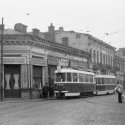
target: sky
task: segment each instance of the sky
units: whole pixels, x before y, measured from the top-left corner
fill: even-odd
[[[63,27],[65,31],[67,31],[71,30],[77,32],[83,33],[87,33],[94,36],[115,47],[118,49],[119,48],[125,47],[125,0],[0,0],[0,13],[1,23],[2,21],[2,16],[4,20],[5,28],[11,28],[13,29],[15,24],[18,23],[22,23],[28,26],[28,31],[30,31],[34,28],[36,28],[43,32],[47,31],[50,24],[52,22],[56,29],[60,28],[58,27]]]

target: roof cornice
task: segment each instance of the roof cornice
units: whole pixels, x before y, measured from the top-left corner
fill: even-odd
[[[44,48],[49,50],[58,51],[58,52],[67,54],[76,56],[84,58],[89,58],[89,53],[85,51],[79,50],[72,47],[62,45],[62,44],[54,42],[48,41],[42,38],[37,37],[29,34],[7,34],[5,35],[4,36],[4,44],[7,45],[28,45],[40,48]]]

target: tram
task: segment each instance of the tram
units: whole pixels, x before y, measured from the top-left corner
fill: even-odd
[[[76,70],[69,68],[61,68],[63,69],[56,70],[55,73],[55,78],[54,83],[55,87],[54,88],[54,92],[57,98],[58,97],[63,97],[76,96],[89,95],[93,95],[96,91],[95,74],[91,72],[82,71]]]
[[[96,95],[109,94],[113,93],[114,89],[116,86],[116,77],[111,75],[95,75],[96,85]]]

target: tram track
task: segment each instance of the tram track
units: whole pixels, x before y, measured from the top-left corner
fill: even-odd
[[[108,106],[115,107],[121,107],[121,105],[115,105],[117,104],[114,105],[112,104],[100,103],[88,100],[85,99],[84,101],[87,103],[98,105]]]

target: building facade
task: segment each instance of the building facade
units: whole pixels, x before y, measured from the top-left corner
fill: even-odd
[[[113,70],[114,65],[114,61],[115,51],[116,48],[106,43],[101,40],[94,37],[88,34],[75,32],[73,31],[64,31],[63,27],[60,27],[59,30],[55,30],[53,25],[51,24],[48,28],[48,32],[44,33],[44,38],[51,40],[57,43],[59,43],[65,46],[70,46],[78,49],[84,51],[89,52],[91,56],[89,60],[89,69],[96,73],[103,74],[114,74],[114,68]]]
[[[125,48],[120,48],[118,49],[120,50],[116,51],[114,63],[114,67],[116,72],[116,76],[123,82],[124,88],[125,90]]]
[[[52,42],[54,41],[49,41],[44,39],[39,36],[39,30],[35,29],[34,28],[32,33],[27,33],[27,26],[19,23],[14,25],[14,29],[4,29],[3,52],[3,61],[4,73],[3,92],[4,98],[39,98],[39,89],[41,89],[47,82],[49,86],[50,86],[54,84],[54,72],[59,66],[62,67],[70,67],[82,70],[87,70],[88,68],[88,61],[90,54],[85,51],[80,50],[72,48],[72,47],[61,45],[63,44]]]

